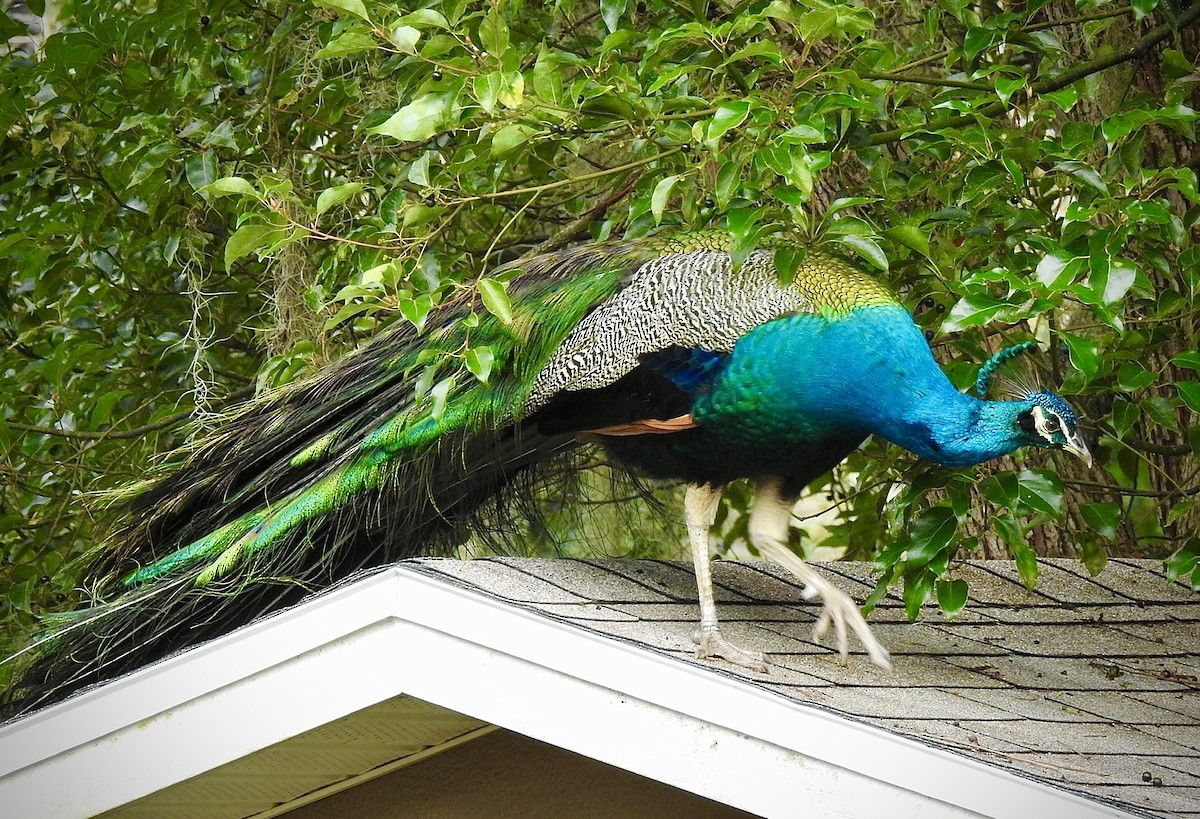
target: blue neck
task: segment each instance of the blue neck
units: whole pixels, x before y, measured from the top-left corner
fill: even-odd
[[[1017,419],[1028,403],[981,400],[958,391],[937,365],[922,334],[902,306],[866,306],[835,318],[799,314],[755,329],[741,341],[733,356],[735,367],[743,344],[748,345],[744,359],[751,370],[763,366],[748,363],[769,361],[770,372],[753,373],[759,385],[770,383],[770,403],[780,415],[787,415],[797,427],[818,434],[876,434],[931,461],[948,466],[967,466],[1006,454],[1029,442],[1021,440]]]

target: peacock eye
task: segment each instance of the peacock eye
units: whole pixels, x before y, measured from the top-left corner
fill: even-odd
[[[1060,420],[1057,416],[1051,415],[1046,418],[1045,425],[1046,429],[1051,432],[1059,431],[1061,424]]]

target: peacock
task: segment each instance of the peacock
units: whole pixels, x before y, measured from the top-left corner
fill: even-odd
[[[700,615],[696,655],[767,672],[767,659],[722,637],[712,588],[709,541],[723,487],[740,480],[752,481],[756,492],[748,526],[750,541],[762,556],[788,569],[824,607],[815,629],[819,639],[832,628],[843,656],[853,632],[876,665],[889,668],[889,655],[874,637],[854,602],[787,547],[791,508],[803,489],[875,434],[937,464],[964,468],[1030,445],[1090,458],[1075,411],[1055,393],[1032,387],[1013,400],[987,400],[988,384],[1003,363],[1033,346],[1032,342],[997,353],[980,370],[975,397],[957,390],[940,369],[912,316],[886,287],[847,261],[822,249],[772,239],[734,263],[731,238],[722,232],[583,244],[509,264],[494,277],[507,282],[512,315],[484,311],[474,290],[435,308],[422,335],[410,323],[383,333],[359,350],[304,381],[252,400],[182,455],[176,468],[141,487],[126,500],[124,520],[94,560],[91,605],[53,621],[8,696],[7,714],[20,714],[220,634],[366,569],[413,556],[449,554],[478,527],[537,496],[539,488],[583,466],[589,448],[643,480],[684,482],[684,515],[697,580]],[[486,382],[457,373],[467,347],[489,347],[493,357]]]

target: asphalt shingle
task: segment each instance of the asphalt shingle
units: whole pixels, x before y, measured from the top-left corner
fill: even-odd
[[[815,643],[811,630],[820,605],[801,598],[801,585],[776,565],[719,561],[714,568],[722,630],[727,639],[747,649],[766,652],[773,666],[766,675],[723,663],[695,661],[693,637],[697,624],[696,593],[690,565],[660,561],[491,559],[466,562],[429,559],[410,564],[427,573],[601,634],[737,677],[773,694],[883,728],[914,740],[964,754],[1146,816],[1200,817],[1200,600],[1183,585],[1166,581],[1157,562],[1115,560],[1095,579],[1076,561],[1042,560],[1039,587],[1026,590],[1012,562],[978,561],[954,569],[970,586],[968,609],[953,621],[927,606],[919,623],[909,624],[894,589],[868,618],[878,638],[890,650],[895,668],[890,674],[870,664],[854,639],[850,658],[837,657],[831,637]],[[860,601],[875,587],[870,564],[839,563],[820,567],[838,585]]]

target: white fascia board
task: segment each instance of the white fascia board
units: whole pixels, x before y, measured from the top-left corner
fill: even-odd
[[[386,699],[406,694],[760,815],[877,816],[911,817],[983,815],[1005,819],[1119,817],[1128,814],[994,767],[773,695],[748,683],[580,629],[398,566],[0,728],[0,805],[24,817],[85,817],[110,809]]]

